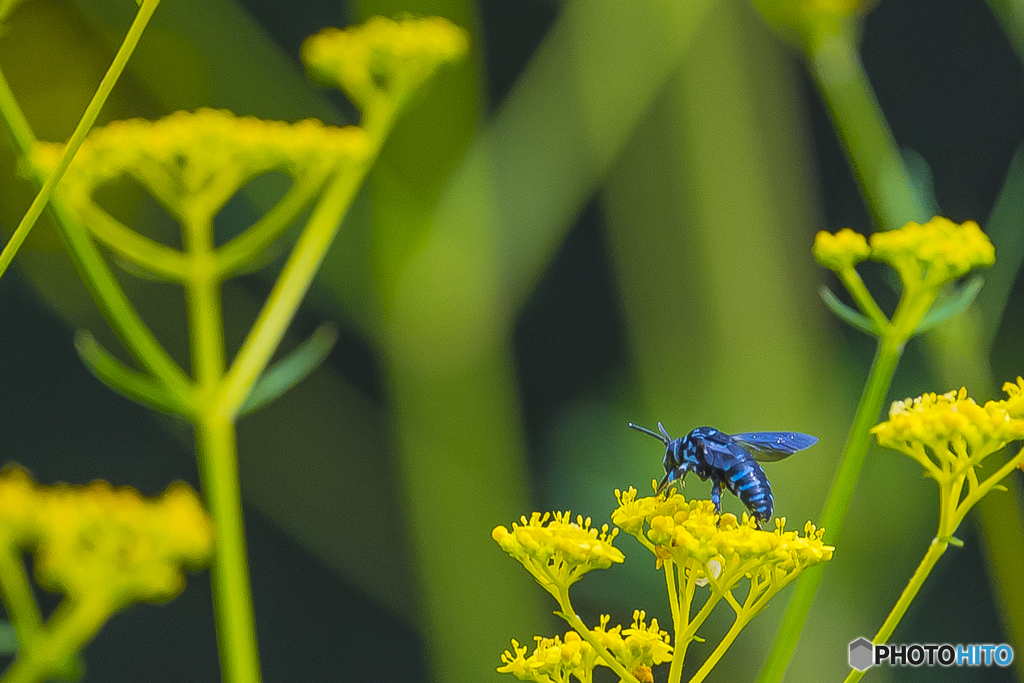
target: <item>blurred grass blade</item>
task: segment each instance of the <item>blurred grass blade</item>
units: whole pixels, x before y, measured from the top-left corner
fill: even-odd
[[[317,328],[310,338],[295,349],[283,359],[270,366],[260,377],[239,410],[239,416],[253,411],[272,401],[306,377],[324,361],[337,339],[337,332],[332,325],[326,324]]]
[[[826,286],[822,286],[820,290],[820,296],[827,307],[839,318],[851,326],[871,336],[877,337],[879,332],[872,323],[870,319],[844,303]]]
[[[900,151],[909,176],[910,182],[924,207],[930,215],[942,215],[934,190],[933,175],[925,158],[914,149],[905,148]]]
[[[914,333],[916,335],[929,330],[948,319],[962,314],[976,299],[984,283],[984,278],[978,274],[968,280],[965,284],[953,293],[947,296],[946,300],[929,310],[918,325]]]
[[[995,336],[1024,258],[1024,186],[1024,145],[1018,149],[1011,162],[1001,191],[987,222],[983,228],[996,248],[996,263],[986,274],[987,285],[977,299],[984,322],[984,333],[989,344]]]
[[[93,375],[116,392],[132,400],[165,412],[185,416],[191,412],[191,408],[177,397],[167,387],[151,376],[125,366],[99,344],[90,332],[82,330],[75,334],[75,347],[83,362]]]

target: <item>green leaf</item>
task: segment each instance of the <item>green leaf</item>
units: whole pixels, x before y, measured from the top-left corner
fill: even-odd
[[[15,630],[13,626],[10,622],[0,620],[0,654],[5,656],[15,654],[18,648],[18,642]]]
[[[933,177],[928,164],[924,157],[915,150],[908,148],[903,148],[900,152],[909,175],[909,180],[921,203],[926,209],[930,216],[943,215],[935,195]]]
[[[337,333],[333,326],[326,324],[317,328],[313,335],[284,358],[271,366],[263,372],[239,410],[239,415],[244,415],[272,401],[310,374],[327,357],[337,338]]]
[[[827,307],[839,318],[854,328],[873,336],[877,337],[879,333],[872,321],[861,313],[842,302],[828,287],[824,286],[820,289],[820,296]]]
[[[984,278],[978,274],[967,280],[964,285],[945,299],[941,304],[933,306],[921,320],[914,332],[915,335],[931,329],[948,319],[961,314],[974,302],[984,283]]]
[[[80,330],[75,334],[75,347],[83,362],[93,375],[116,392],[134,401],[168,413],[186,416],[192,412],[190,405],[173,392],[156,378],[126,366],[104,349],[88,331]]]

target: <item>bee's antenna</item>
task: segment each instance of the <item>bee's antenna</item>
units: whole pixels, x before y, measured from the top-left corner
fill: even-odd
[[[662,423],[659,420],[658,425],[659,430],[664,437],[664,441],[667,445],[671,440],[671,439]]]
[[[659,428],[662,434],[656,433],[646,428],[631,422],[627,424],[632,428],[654,437],[666,445],[671,441],[660,422],[659,423]]]

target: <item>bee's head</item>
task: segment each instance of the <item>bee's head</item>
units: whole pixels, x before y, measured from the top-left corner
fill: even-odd
[[[659,494],[675,481],[684,479],[690,468],[690,462],[681,457],[680,451],[682,444],[680,439],[674,440],[669,436],[663,424],[659,421],[658,426],[660,434],[630,422],[630,427],[656,438],[665,445],[666,449],[663,463],[666,473],[659,485],[657,490]]]

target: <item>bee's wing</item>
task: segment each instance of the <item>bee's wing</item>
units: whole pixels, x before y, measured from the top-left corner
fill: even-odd
[[[751,453],[755,460],[763,462],[771,462],[783,459],[796,452],[810,447],[818,441],[816,437],[801,433],[787,432],[755,432],[734,434],[731,436],[732,440]]]
[[[703,456],[708,465],[715,469],[726,470],[733,466],[738,461],[747,460],[752,454],[743,449],[739,443],[733,437],[717,431],[714,435],[706,435],[698,441],[699,447],[703,449]]]

